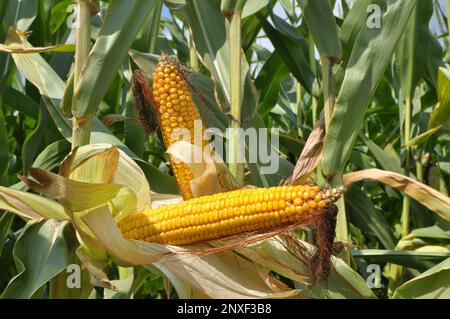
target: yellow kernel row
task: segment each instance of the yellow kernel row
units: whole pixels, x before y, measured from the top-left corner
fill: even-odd
[[[162,56],[160,62],[154,71],[153,86],[153,94],[155,103],[158,111],[160,126],[164,144],[166,148],[170,147],[174,142],[179,141],[174,139],[173,134],[178,128],[187,129],[190,133],[190,140],[194,145],[196,138],[194,132],[194,122],[201,119],[197,108],[194,102],[188,85],[184,77],[177,64],[171,60],[166,56]],[[192,192],[190,186],[190,182],[194,176],[192,172],[186,164],[182,163],[176,163],[170,155],[169,160],[181,194],[185,200],[192,198]],[[197,132],[201,140],[203,136],[203,129],[202,132]],[[206,145],[207,141],[202,141],[202,145]]]
[[[151,241],[168,244],[185,245],[207,240],[215,239],[257,230],[267,230],[301,221],[306,216],[333,203],[341,195],[340,191],[320,191],[317,186],[299,186],[279,187],[256,189],[245,189],[211,195],[193,199],[180,203],[160,207],[155,209],[134,214],[119,223],[119,227],[126,238]],[[295,197],[289,200],[287,195],[293,193]]]

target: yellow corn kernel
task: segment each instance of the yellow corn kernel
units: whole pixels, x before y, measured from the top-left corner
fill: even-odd
[[[303,186],[254,189],[250,190],[238,190],[191,199],[180,203],[159,207],[154,209],[136,213],[119,222],[119,227],[125,238],[150,241],[164,244],[181,245],[188,245],[254,231],[266,231],[276,228],[285,226],[302,221],[303,216],[329,206],[342,195],[343,189],[325,190],[318,192],[321,199],[318,203],[314,200],[304,200],[304,194],[316,192],[315,186]],[[247,201],[248,204],[232,206],[232,199],[252,198],[255,193],[261,195],[268,200],[250,205],[251,201]],[[294,198],[287,200],[288,196],[281,196],[282,193],[287,194],[296,194]],[[285,199],[275,200],[269,200],[276,197]],[[270,195],[278,192],[280,196]],[[295,205],[300,199],[302,204]]]
[[[190,142],[194,145],[194,120],[201,120],[200,115],[191,95],[189,87],[184,75],[184,71],[178,63],[166,55],[162,55],[159,64],[155,69],[153,81],[153,91],[154,99],[159,116],[159,122],[164,144],[167,148],[180,139],[171,134],[180,129],[187,129],[190,133]],[[193,178],[193,173],[185,163],[177,162],[169,155],[169,160],[172,170],[177,182],[180,193],[184,199],[188,199],[192,198],[192,192],[190,186],[190,182]],[[207,141],[203,140],[201,147],[206,145]],[[197,134],[203,134],[203,130]]]

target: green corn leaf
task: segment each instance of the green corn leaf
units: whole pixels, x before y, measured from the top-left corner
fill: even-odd
[[[338,35],[338,31],[334,15],[332,9],[328,0],[298,0],[299,5],[301,8],[310,32],[313,36],[314,42],[321,57],[339,61],[341,57],[342,51],[341,44]]]
[[[5,14],[5,20],[4,22],[7,28],[11,26],[16,27],[22,31],[27,31],[28,29],[36,18],[38,11],[38,2],[34,0],[11,0],[6,2],[8,5]]]
[[[13,254],[18,274],[11,280],[6,288],[0,296],[0,298],[21,298],[28,299],[41,287],[65,268],[68,261],[68,254],[66,240],[64,237],[64,230],[68,223],[54,220],[49,220],[40,222],[29,222],[21,231],[14,248]]]
[[[274,46],[279,53],[285,64],[291,72],[307,91],[309,93],[313,91],[314,74],[311,70],[309,64],[308,49],[308,45],[303,36],[283,20],[274,14],[270,15],[277,27],[275,28],[262,16],[257,14],[264,31],[267,35]]]
[[[407,251],[384,250],[372,249],[363,249],[361,250],[352,250],[352,255],[356,258],[362,258],[372,263],[391,263],[417,269],[420,271],[424,271],[429,268],[430,268],[444,260],[450,257],[450,253],[423,252]]]
[[[389,6],[388,10],[383,16],[381,29],[374,28],[370,29],[366,26],[360,33],[356,41],[349,63],[352,67],[346,70],[345,76],[336,102],[335,111],[324,143],[323,162],[323,171],[329,177],[342,172],[350,155],[358,133],[363,123],[365,111],[372,97],[380,79],[390,60],[397,42],[405,28],[414,7],[415,1],[397,0]]]
[[[450,298],[450,258],[447,259],[416,277],[405,283],[396,289],[393,296],[394,299],[408,299],[419,298],[434,299],[441,298],[446,299]]]
[[[35,119],[38,119],[39,111],[39,105],[32,99],[28,96],[14,88],[9,86],[5,86],[4,91],[3,99],[3,103],[20,112]]]
[[[396,52],[396,61],[399,66],[399,73],[401,85],[404,97],[411,98],[413,94],[418,82],[423,75],[426,69],[426,64],[421,62],[428,60],[431,37],[428,26],[430,20],[433,13],[433,4],[429,1],[417,1],[410,19],[400,40]]]
[[[127,54],[128,50],[131,46],[134,38],[138,32],[142,24],[152,8],[156,5],[156,1],[145,1],[131,0],[126,2],[120,1],[115,1],[110,3],[108,7],[108,13],[95,43],[87,59],[86,63],[80,76],[81,81],[74,90],[77,102],[73,115],[80,118],[92,116],[95,112],[106,93],[118,70]]]
[[[439,68],[438,81],[438,95],[439,103],[432,112],[429,123],[429,129],[435,128],[447,122],[450,118],[450,70],[446,68]]]
[[[345,199],[346,203],[350,206],[350,220],[360,228],[369,232],[378,238],[386,249],[394,249],[395,245],[396,239],[388,223],[383,215],[376,209],[371,201],[364,192],[353,185],[346,194]]]

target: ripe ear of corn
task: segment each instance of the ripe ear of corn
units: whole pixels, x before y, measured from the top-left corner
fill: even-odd
[[[268,188],[244,189],[200,197],[175,204],[163,206],[150,210],[136,213],[121,221],[118,225],[125,238],[174,245],[188,245],[200,242],[217,239],[249,232],[269,230],[302,222],[309,216],[320,209],[328,207],[334,203],[342,194],[342,189],[321,190],[318,186],[303,185],[301,186],[283,186]]]
[[[202,145],[197,145],[203,148],[207,141],[203,140],[204,129],[197,129],[194,135],[194,122],[201,119],[197,108],[195,104],[187,82],[184,75],[185,71],[177,62],[172,60],[166,55],[162,55],[160,62],[155,69],[153,83],[153,94],[154,100],[159,116],[159,122],[164,142],[166,149],[179,140],[174,138],[173,133],[178,129],[182,128],[188,130],[190,133],[189,141],[193,144],[197,141],[201,141]],[[193,173],[186,164],[180,162],[176,162],[172,155],[168,157],[181,194],[184,199],[189,199],[193,197],[190,186],[190,182],[193,178]]]

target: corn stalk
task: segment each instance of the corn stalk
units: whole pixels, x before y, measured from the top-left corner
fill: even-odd
[[[409,177],[410,175],[410,164],[411,148],[409,145],[411,134],[411,111],[412,113],[411,97],[409,93],[405,98],[405,119],[404,136],[404,140],[406,145],[405,150],[405,175]],[[410,207],[410,203],[409,199],[406,195],[403,200],[403,207],[401,220],[402,226],[402,236],[404,237],[408,235],[409,231]]]
[[[199,70],[199,61],[195,47],[192,35],[192,32],[189,28],[189,35],[188,33],[189,41],[189,62],[191,69],[198,73]]]
[[[310,67],[314,75],[316,76],[316,70],[315,49],[314,42],[312,38],[312,36],[308,42],[309,56],[309,61]],[[311,94],[312,112],[312,119],[313,127],[317,121],[317,100],[315,96]]]
[[[297,126],[298,128],[296,133],[297,133],[299,137],[303,137],[302,122],[302,97],[301,84],[296,79],[295,84],[296,92],[297,112]]]
[[[447,31],[450,35],[450,18],[449,20],[450,16],[450,0],[448,0],[446,1],[447,13]]]
[[[326,131],[328,131],[329,126],[333,113],[335,101],[334,83],[333,72],[333,61],[328,58],[323,58],[322,61],[323,88],[324,102],[325,124]]]
[[[241,146],[244,142],[241,135],[241,103],[242,99],[241,92],[242,85],[241,76],[241,51],[241,28],[242,12],[245,2],[241,0],[231,1],[223,1],[222,6],[222,12],[230,19],[230,26],[228,34],[228,38],[230,50],[230,80],[231,118],[230,151],[229,164],[229,168],[236,181],[237,185],[243,185],[244,169],[244,165],[240,159],[241,155]]]
[[[79,82],[81,73],[89,53],[91,44],[90,39],[90,13],[88,0],[77,0],[77,24],[76,47],[75,58],[74,81],[74,87],[76,88]],[[86,118],[81,118],[73,117],[72,149],[81,146],[89,144],[92,124],[92,117]],[[77,109],[77,101],[76,92],[75,90],[72,102],[72,110]]]

